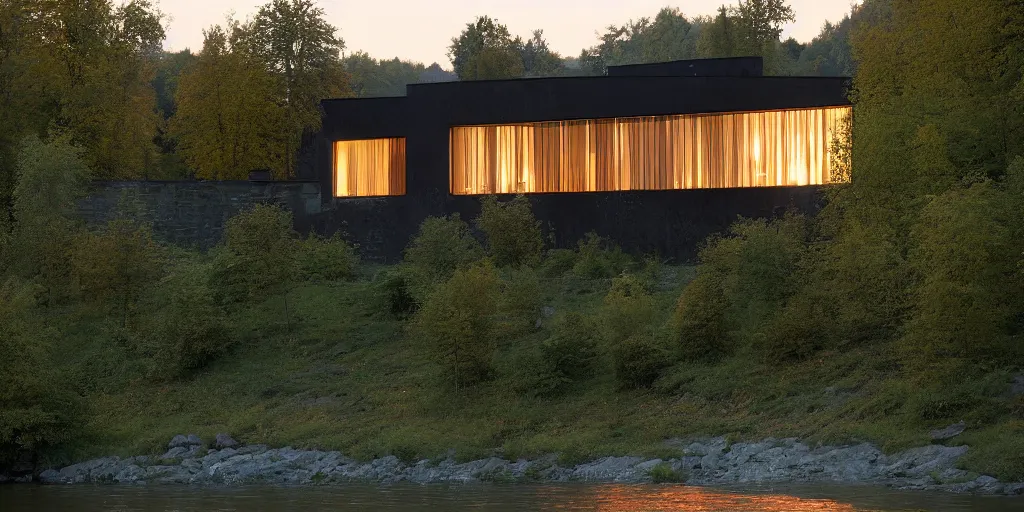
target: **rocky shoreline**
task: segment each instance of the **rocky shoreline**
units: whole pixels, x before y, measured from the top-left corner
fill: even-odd
[[[460,463],[451,458],[405,463],[392,455],[363,463],[332,451],[300,450],[259,445],[241,446],[228,436],[220,435],[208,449],[198,436],[176,436],[163,456],[111,457],[96,459],[40,473],[36,481],[47,484],[77,484],[300,485],[325,485],[352,482],[398,483],[543,482],[641,483],[660,482],[684,482],[691,485],[725,485],[774,483],[797,484],[816,483],[884,485],[892,488],[986,494],[1024,495],[1024,483],[1003,483],[990,476],[972,474],[956,468],[954,463],[969,449],[965,446],[951,447],[934,444],[887,456],[871,444],[813,447],[794,439],[771,439],[748,443],[730,443],[723,437],[686,442],[671,442],[684,456],[665,460],[634,457],[607,457],[570,467],[560,466],[556,455],[530,460],[510,461],[495,457]]]

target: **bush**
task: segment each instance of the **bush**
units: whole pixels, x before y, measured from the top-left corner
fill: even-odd
[[[754,336],[753,347],[756,353],[767,363],[778,363],[805,359],[823,347],[827,330],[824,326],[826,315],[824,309],[827,304],[811,293],[801,293],[789,300],[761,330]]]
[[[611,288],[604,298],[602,306],[602,317],[605,322],[605,329],[611,342],[619,342],[634,334],[650,328],[653,323],[656,312],[653,298],[647,291],[640,280],[631,275],[624,275],[612,280]]]
[[[110,221],[104,230],[98,233],[84,232],[77,236],[70,255],[72,273],[80,293],[87,300],[98,303],[115,302],[122,327],[127,327],[144,292],[161,276],[163,269],[159,247],[153,239],[150,227],[127,218],[120,218]]]
[[[387,269],[381,272],[375,277],[374,290],[381,309],[398,318],[404,318],[418,310],[419,302],[414,294],[415,280],[412,269],[404,265],[399,265]]]
[[[565,249],[550,249],[547,253],[540,267],[540,272],[544,277],[553,278],[561,277],[572,270],[576,264],[578,257],[576,251]]]
[[[983,361],[1012,359],[1018,342],[1008,329],[1020,315],[1024,295],[1018,266],[1021,256],[1020,244],[1015,235],[1015,216],[1010,197],[990,184],[976,184],[968,189],[950,191],[933,199],[923,209],[919,220],[911,232],[914,245],[907,259],[920,278],[915,291],[912,317],[907,326],[905,352],[911,360],[922,363],[947,362],[956,359]]]
[[[643,331],[633,334],[624,340],[612,346],[612,356],[614,361],[616,377],[622,388],[649,388],[659,376],[661,371],[671,364],[670,352],[665,348],[664,344],[648,331]]]
[[[578,258],[572,268],[573,275],[581,278],[588,279],[610,278],[620,273],[625,269],[629,262],[628,256],[624,255],[618,247],[609,250],[603,247],[606,242],[595,233],[590,232],[578,244]]]
[[[413,319],[412,328],[427,343],[435,357],[445,367],[446,375],[454,384],[456,390],[483,380],[489,375],[495,349],[493,316],[497,310],[499,279],[493,266],[485,261],[455,272],[447,282],[441,284],[430,293]]]
[[[683,483],[686,479],[685,474],[672,468],[672,466],[666,462],[661,462],[650,469],[648,473],[651,478],[653,483]]]
[[[232,342],[227,324],[227,316],[219,304],[210,285],[213,272],[212,264],[207,262],[193,262],[179,265],[161,282],[161,290],[165,296],[166,303],[156,318],[156,326],[150,347],[154,359],[160,366],[156,373],[165,376],[176,377],[201,368],[227,351]]]
[[[512,200],[501,203],[492,195],[481,199],[481,214],[476,220],[477,227],[485,233],[490,254],[498,266],[535,266],[540,262],[543,245],[543,239],[539,222],[534,217],[529,201],[525,196],[519,195]]]
[[[354,248],[337,234],[327,238],[311,233],[308,237],[299,241],[295,258],[297,278],[306,281],[329,281],[350,280],[354,279],[359,262],[359,258]]]
[[[528,327],[532,326],[540,315],[543,299],[540,282],[535,272],[527,267],[516,269],[510,269],[507,273],[507,277],[501,281],[500,308],[513,324]]]
[[[277,206],[260,204],[234,216],[226,224],[223,241],[224,252],[217,261],[221,266],[220,270],[225,273],[225,280],[232,289],[232,295],[241,294],[249,298],[264,298],[286,286],[294,275],[294,260],[297,247],[291,213]]]
[[[686,286],[679,299],[670,326],[677,342],[683,359],[694,362],[713,362],[730,351],[730,343],[727,316],[728,305],[723,294],[721,275],[706,268],[700,268],[696,278]]]
[[[483,257],[483,250],[477,240],[472,235],[467,224],[461,220],[457,213],[447,217],[429,217],[421,224],[418,234],[411,241],[405,252],[405,261],[419,268],[434,281],[447,280],[458,269],[464,268]]]
[[[598,354],[598,344],[600,333],[596,324],[579,313],[567,313],[555,322],[552,334],[541,346],[542,361],[545,367],[545,379],[549,388],[554,392],[569,383],[587,378],[593,375]]]
[[[729,325],[734,326],[743,339],[749,341],[760,336],[765,327],[785,304],[786,300],[800,289],[802,275],[799,271],[806,254],[806,229],[804,217],[787,214],[784,218],[771,221],[742,219],[730,227],[730,237],[712,237],[700,254],[700,272],[710,272],[721,276],[724,301],[728,306]]]
[[[38,286],[9,279],[0,284],[0,355],[0,421],[0,472],[9,465],[26,458],[32,460],[38,455],[68,442],[75,435],[80,413],[78,397],[60,384],[67,381],[57,375],[50,361],[51,342],[58,334],[48,327],[47,314],[36,311],[44,290]]]

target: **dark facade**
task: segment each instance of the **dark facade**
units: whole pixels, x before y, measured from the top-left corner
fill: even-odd
[[[307,146],[308,169],[320,183],[325,208],[312,221],[319,232],[344,231],[369,259],[396,260],[425,217],[456,213],[470,221],[479,211],[479,197],[449,194],[449,133],[453,126],[506,124],[545,121],[778,110],[847,105],[847,79],[827,77],[760,77],[760,59],[723,59],[715,61],[686,61],[663,64],[609,68],[608,76],[457,82],[409,85],[406,97],[324,100],[322,129]],[[725,228],[739,216],[758,217],[777,215],[789,207],[809,212],[817,208],[818,186],[528,194],[538,218],[560,246],[572,246],[590,230],[612,239],[629,252],[655,252],[678,261],[692,259],[701,239]],[[406,195],[369,198],[334,198],[333,141],[404,137],[406,156]]]

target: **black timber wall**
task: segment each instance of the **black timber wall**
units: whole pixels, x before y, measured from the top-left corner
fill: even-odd
[[[848,105],[846,94],[848,79],[830,77],[610,76],[459,82],[409,85],[407,97],[395,98],[326,100],[322,102],[323,126],[307,148],[323,192],[324,211],[310,217],[311,227],[323,233],[343,232],[360,246],[365,257],[388,261],[400,259],[403,248],[426,216],[458,213],[467,221],[478,215],[479,198],[449,194],[449,132],[452,126],[642,116],[792,109]],[[561,246],[570,247],[589,230],[610,238],[631,252],[655,252],[678,261],[693,259],[699,244],[708,234],[725,230],[738,216],[763,217],[777,215],[788,208],[811,213],[817,209],[818,187],[762,188],[529,195],[535,213]],[[406,196],[379,198],[333,198],[331,141],[406,136],[407,167]]]

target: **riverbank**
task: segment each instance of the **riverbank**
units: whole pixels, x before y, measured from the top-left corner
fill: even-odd
[[[403,461],[392,455],[361,462],[334,451],[298,450],[287,447],[274,449],[261,445],[206,449],[197,436],[177,436],[163,456],[105,457],[42,472],[37,480],[47,484],[78,484],[277,485],[325,485],[355,482],[390,484],[406,481],[419,484],[489,482],[504,483],[527,482],[656,483],[670,482],[706,486],[773,483],[782,484],[826,483],[880,485],[899,489],[1024,496],[1024,483],[1003,483],[992,477],[957,469],[955,463],[970,449],[965,446],[929,445],[887,455],[871,444],[813,447],[794,439],[767,439],[757,442],[730,442],[723,437],[687,442],[679,440],[667,442],[683,456],[667,459],[635,457],[606,457],[575,465],[560,465],[558,455],[513,461],[493,457],[458,463],[452,456],[433,460]]]

